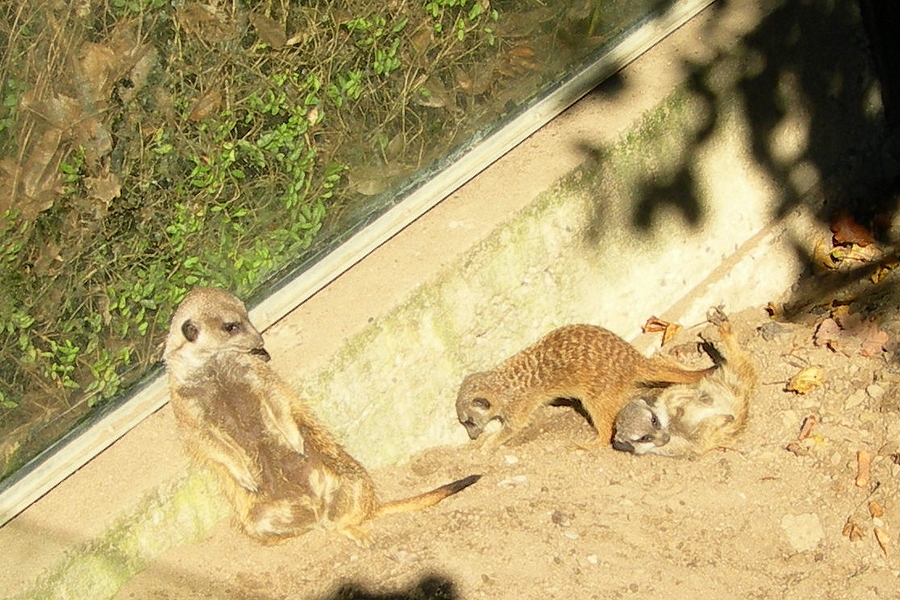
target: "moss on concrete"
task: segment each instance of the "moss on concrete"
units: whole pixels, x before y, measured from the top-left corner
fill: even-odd
[[[65,562],[53,568],[49,575],[35,583],[31,589],[10,600],[98,600],[112,598],[122,586],[164,550],[202,538],[219,521],[227,514],[227,509],[216,490],[216,484],[210,474],[196,472],[172,482],[147,498],[129,514],[121,518],[105,535],[72,552]]]
[[[558,325],[579,321],[605,324],[625,335],[635,335],[636,329],[621,328],[624,314],[632,327],[648,316],[634,309],[647,303],[620,303],[612,289],[634,289],[635,265],[655,262],[668,251],[668,240],[659,240],[659,230],[688,238],[694,225],[676,219],[646,232],[633,226],[630,201],[652,170],[664,181],[682,168],[692,136],[706,121],[705,106],[683,88],[612,146],[596,150],[597,159],[588,161],[509,220],[433,280],[419,287],[405,303],[352,338],[306,388],[315,408],[352,453],[370,468],[395,463],[417,451],[433,445],[463,443],[467,438],[455,419],[455,394],[460,381],[468,372],[488,368]],[[668,299],[661,297],[655,306],[663,308]]]

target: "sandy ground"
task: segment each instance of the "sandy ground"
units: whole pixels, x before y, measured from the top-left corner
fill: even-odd
[[[897,533],[900,529],[900,447],[900,369],[895,361],[896,340],[900,340],[900,317],[896,316],[898,274],[892,273],[878,287],[865,280],[836,294],[817,287],[810,292],[815,301],[784,320],[773,320],[762,307],[730,316],[739,338],[757,365],[761,380],[747,428],[733,450],[714,451],[695,460],[632,456],[607,449],[590,452],[572,450],[572,443],[590,438],[592,429],[572,408],[547,407],[522,437],[489,455],[467,447],[439,448],[414,457],[406,465],[372,473],[385,499],[393,499],[475,472],[484,476],[476,485],[424,512],[386,517],[370,524],[373,546],[365,549],[331,531],[316,531],[277,546],[260,546],[222,522],[206,540],[166,552],[118,593],[117,599],[326,599],[639,598],[889,598],[900,593]],[[706,358],[696,348],[703,325],[686,328],[663,350],[685,364],[700,366]],[[821,367],[824,383],[805,395],[785,390],[786,382],[809,365]],[[827,336],[821,328],[842,304],[855,316]],[[857,487],[858,451],[873,455],[869,484]],[[813,415],[817,423],[806,438],[797,442],[803,421]],[[875,537],[876,528],[881,532],[884,550]]]

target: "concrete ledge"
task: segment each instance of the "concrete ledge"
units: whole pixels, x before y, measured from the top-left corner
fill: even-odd
[[[422,286],[392,312],[376,320],[351,339],[313,379],[300,382],[319,413],[346,443],[349,451],[372,468],[402,461],[411,453],[436,445],[464,443],[467,438],[456,420],[454,406],[456,389],[467,372],[486,369],[560,325],[576,322],[600,323],[629,339],[635,338],[642,323],[651,315],[666,315],[688,323],[701,322],[708,306],[725,304],[729,311],[766,303],[792,284],[804,268],[795,248],[805,237],[791,234],[796,228],[812,224],[811,211],[800,205],[792,219],[772,222],[772,214],[782,196],[764,183],[743,142],[737,116],[711,135],[703,149],[687,152],[689,140],[706,119],[707,107],[681,88],[613,146],[598,149],[597,158],[587,161],[489,235],[473,249]],[[638,215],[631,201],[650,173],[656,181],[672,180],[685,156],[693,156],[698,180],[705,191],[703,215],[691,221],[685,214],[687,206],[676,202],[660,208],[647,228],[633,226]],[[719,179],[730,182],[727,189],[716,190]],[[717,268],[728,262],[728,273]]]
[[[559,325],[572,322],[597,322],[633,340],[651,314],[695,324],[710,305],[723,304],[731,311],[772,300],[795,282],[804,268],[811,228],[820,227],[821,193],[802,197],[836,169],[840,157],[876,142],[880,107],[860,48],[838,44],[829,27],[839,21],[848,33],[860,31],[851,1],[820,8],[826,27],[804,29],[806,58],[782,57],[784,26],[806,17],[813,4],[736,1],[712,8],[528,141],[265,334],[275,367],[308,396],[315,410],[360,461],[371,469],[395,463],[424,448],[467,441],[452,408],[458,383],[469,371],[489,367]],[[157,414],[0,531],[6,569],[0,575],[0,587],[16,598],[108,598],[160,551],[204,536],[227,513],[207,477],[186,469],[168,407]],[[847,86],[814,96],[802,79],[807,70]],[[818,148],[822,115],[834,115],[827,149]],[[836,48],[820,53],[816,36],[826,38]],[[849,97],[864,100],[842,119]],[[65,517],[73,512],[83,516],[82,524]],[[837,175],[842,183],[857,173]]]

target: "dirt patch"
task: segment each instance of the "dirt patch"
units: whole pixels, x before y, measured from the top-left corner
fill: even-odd
[[[120,591],[117,598],[270,600],[336,598],[611,598],[653,596],[672,598],[876,598],[895,591],[900,570],[894,538],[900,523],[898,445],[900,438],[900,370],[895,361],[893,340],[900,339],[900,318],[895,313],[898,275],[891,273],[877,287],[864,279],[853,288],[819,285],[809,294],[818,300],[793,310],[790,320],[773,320],[762,307],[730,316],[738,337],[757,365],[760,381],[747,429],[733,450],[712,452],[696,460],[633,456],[606,449],[590,453],[571,449],[573,441],[588,440],[592,432],[587,423],[568,407],[547,407],[536,424],[517,441],[487,456],[468,447],[435,449],[412,458],[407,465],[373,473],[384,498],[391,499],[475,472],[485,475],[479,483],[434,508],[416,514],[387,517],[371,524],[373,546],[365,549],[331,531],[317,531],[278,546],[262,547],[221,523],[206,540],[167,552]],[[697,348],[698,335],[710,325],[683,330],[665,350],[687,364],[701,364],[705,358]],[[828,343],[817,331],[843,305],[867,326],[843,329],[841,341]],[[808,366],[822,367],[822,383],[803,395],[784,390],[789,379]],[[856,485],[859,450],[873,456],[869,481],[863,488]],[[874,328],[889,339],[879,351],[864,350]],[[812,415],[816,424],[799,440],[802,424]]]

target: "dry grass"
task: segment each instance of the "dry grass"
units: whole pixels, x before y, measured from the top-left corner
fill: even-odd
[[[247,297],[265,283],[315,256],[395,200],[391,191],[414,174],[425,172],[480,131],[492,127],[590,53],[620,22],[603,17],[592,2],[548,4],[534,0],[490,4],[487,0],[432,0],[425,2],[358,0],[322,1],[174,2],[167,0],[16,0],[0,5],[0,413],[0,473],[4,477],[90,414],[91,408],[117,396],[155,364],[172,308],[194,284],[221,285]],[[644,10],[632,2],[613,16],[620,20]]]

